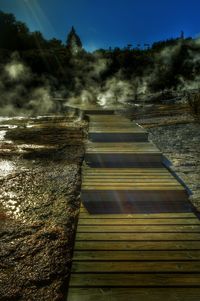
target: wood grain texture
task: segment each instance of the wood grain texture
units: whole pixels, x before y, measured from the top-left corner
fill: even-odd
[[[177,240],[171,241],[146,241],[107,241],[109,240],[101,241],[77,241],[76,239],[75,246],[75,250],[111,250],[115,251],[122,250],[143,250],[141,251],[148,250],[200,250],[200,240],[196,241],[182,241],[184,240],[178,241]]]
[[[82,202],[79,214],[68,295],[68,301],[166,301],[200,301],[200,220],[194,213],[185,188],[179,180],[163,166],[156,165],[163,155],[153,144],[147,142],[148,133],[142,128],[124,117],[100,114],[102,115],[90,115],[89,138],[92,142],[86,144],[86,160],[92,167],[85,165],[82,169],[82,190],[81,194]],[[132,165],[136,161],[145,166]]]
[[[171,287],[163,288],[120,288],[106,288],[100,287],[102,288],[70,288],[67,301],[128,301],[160,301],[162,300],[167,301],[200,301],[200,288],[169,288]]]
[[[96,233],[80,233],[78,232],[76,236],[76,241],[82,240],[83,241],[144,241],[148,240],[149,241],[175,241],[179,240],[186,241],[199,241],[200,239],[200,233],[147,233]]]
[[[183,218],[185,219],[177,218],[171,218],[173,219],[165,218],[160,218],[162,219],[156,218],[135,218],[137,219],[122,218],[116,217],[112,219],[113,218],[105,218],[105,214],[104,216],[103,213],[101,218],[101,214],[95,215],[94,214],[94,218],[91,214],[89,219],[88,214],[82,214],[79,219],[78,225],[82,225],[93,226],[98,225],[101,230],[102,225],[103,226],[108,225],[116,226],[115,225],[119,226],[130,225],[128,226],[145,225],[196,225],[200,225],[200,221],[195,218]]]
[[[112,258],[109,262],[107,261],[85,262],[74,261],[72,268],[72,273],[138,273],[142,272],[147,273],[149,272],[154,273],[163,273],[167,272],[174,273],[174,272],[187,273],[187,272],[196,273],[194,272],[200,273],[200,261],[193,261],[195,262],[187,261],[165,261],[167,262],[161,261],[145,261],[141,262],[131,261],[112,261]]]
[[[155,250],[151,251],[147,250],[140,251],[142,250],[137,251],[133,250],[131,251],[127,250],[123,251],[112,251],[114,250],[108,251],[110,250],[102,251],[98,250],[92,251],[93,250],[79,251],[75,250],[74,252],[73,259],[75,261],[84,261],[88,262],[93,261],[121,261],[119,260],[126,261],[140,261],[142,262],[147,260],[150,261],[158,261],[163,260],[167,261],[178,260],[192,261],[196,262],[196,260],[200,261],[200,250],[190,251],[181,250],[177,251],[173,250],[158,250],[160,251]]]
[[[77,229],[77,232],[82,233],[88,232],[93,233],[102,233],[100,232],[107,233],[140,233],[145,232],[149,233],[154,232],[166,233],[170,232],[174,233],[178,232],[183,233],[188,233],[186,232],[193,233],[199,233],[200,236],[200,224],[199,226],[189,225],[161,225],[134,225],[136,226],[130,225],[102,225],[101,227],[98,225],[84,225],[79,225]]]
[[[143,274],[145,273],[139,274],[140,273],[129,274],[127,273],[121,274],[112,273],[114,274],[106,273],[102,273],[98,274],[94,273],[87,274],[79,273],[72,273],[71,276],[70,286],[73,287],[85,286],[86,287],[125,287],[123,286],[130,287],[146,287],[169,287],[167,286],[175,287],[179,286],[188,287],[200,287],[200,273],[189,273],[191,274],[185,273],[153,273]]]

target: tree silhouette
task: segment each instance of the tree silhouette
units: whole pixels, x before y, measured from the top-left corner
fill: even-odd
[[[72,27],[72,28],[67,37],[67,47],[71,52],[73,54],[77,54],[82,48],[82,43],[79,36],[77,34],[73,26]]]

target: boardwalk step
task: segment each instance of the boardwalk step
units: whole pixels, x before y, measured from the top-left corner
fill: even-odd
[[[143,128],[123,117],[114,115],[103,115],[101,116],[90,116],[89,119],[90,119],[89,130],[88,136],[89,140],[99,142],[127,142],[148,141],[148,134]]]
[[[86,143],[86,161],[90,166],[84,166],[82,173],[81,205],[79,215],[68,296],[68,301],[129,301],[133,300],[142,301],[148,300],[153,301],[200,301],[200,221],[193,211],[193,207],[188,200],[188,195],[185,188],[177,178],[162,165],[162,154],[153,144],[147,141],[147,134],[142,128],[123,117],[115,115],[90,115],[89,137],[92,141]]]
[[[89,166],[100,167],[127,167],[125,166],[131,167],[146,166],[144,167],[152,166],[150,167],[158,166],[162,166],[162,158],[163,160],[162,154],[153,143],[144,142],[122,143],[112,143],[106,142],[108,143],[88,143],[86,146],[85,161]]]
[[[194,288],[196,287],[190,288],[168,288],[170,287],[164,288],[122,288],[106,288],[101,287],[97,288],[71,288],[68,297],[68,301],[94,301],[92,300],[99,301],[125,301],[125,300],[129,301],[133,300],[140,301],[162,301],[160,300],[169,301],[199,301],[200,295],[200,288]]]
[[[123,143],[117,142],[119,143],[114,143],[106,142],[108,143],[98,142],[100,143],[94,142],[96,143],[87,143],[86,146],[85,159],[86,163],[90,166],[97,167],[139,167],[143,166],[148,167],[162,166],[162,161],[163,159],[162,154],[153,143],[145,142]]]
[[[132,122],[128,119],[122,116],[118,115],[110,114],[111,115],[106,114],[108,115],[101,114],[101,115],[88,114],[89,122],[89,124],[92,124],[97,122],[98,123],[109,123],[109,124],[113,122],[116,125],[121,122],[131,123],[135,124]]]
[[[145,142],[137,143],[112,143],[106,142],[108,143],[87,143],[86,146],[86,152],[91,153],[100,153],[98,152],[105,153],[146,153],[144,154],[153,153],[161,153],[156,146],[152,143],[148,142],[144,143]]]
[[[196,272],[200,273],[200,261],[185,261],[147,261],[143,262],[137,261],[114,261],[113,262],[111,258],[110,261],[98,261],[94,262],[86,261],[74,261],[72,269],[72,273],[130,273],[138,273],[142,272],[146,273],[149,272],[153,273],[178,272],[184,273],[182,272]]]
[[[188,287],[186,286],[200,287],[200,273],[189,273],[191,274],[185,273],[161,273],[155,274],[157,273],[153,273],[143,274],[145,273],[138,274],[140,273],[129,274],[127,273],[121,274],[112,273],[114,274],[104,273],[99,274],[95,273],[72,273],[71,276],[70,286],[73,287],[85,286],[86,287],[124,287],[125,284],[127,288],[128,287],[144,287],[144,285],[147,287],[167,287],[169,286],[174,287],[181,286]]]
[[[94,265],[96,261],[100,262],[105,261],[119,261],[121,260],[126,262],[127,261],[138,261],[140,262],[148,260],[156,261],[165,260],[163,261],[174,260],[185,260],[189,261],[200,260],[200,250],[190,251],[181,250],[177,251],[162,250],[156,251],[157,250],[151,251],[133,251],[135,250],[129,251],[93,251],[89,250],[83,251],[84,250],[80,251],[75,250],[74,252],[73,259],[75,262],[82,261],[93,262]]]
[[[120,169],[88,168],[83,171],[83,176],[81,197],[84,205],[90,213],[96,214],[99,213],[139,213],[174,212],[184,212],[191,211],[191,206],[188,201],[188,197],[185,189],[165,168],[151,169],[128,169],[130,170],[118,168]]]
[[[99,142],[140,142],[147,141],[148,139],[148,135],[147,133],[137,129],[129,131],[121,129],[118,130],[112,131],[110,130],[106,132],[105,131],[103,132],[96,130],[89,130],[88,137],[88,138],[90,141]]]
[[[178,240],[191,241],[199,241],[200,234],[198,233],[165,233],[163,236],[163,233],[111,233],[113,232],[107,233],[82,233],[78,232],[76,236],[76,240],[79,241],[117,241],[115,240],[122,241],[146,241],[144,240],[153,241],[174,241]]]
[[[99,241],[93,240],[95,241],[76,241],[75,244],[75,250],[82,250],[80,251],[89,250],[97,250],[118,251],[127,250],[125,251],[138,250],[143,251],[148,250],[146,251],[153,250],[187,250],[200,250],[200,240],[196,241],[187,241],[183,240],[179,241],[178,240],[170,241],[151,241],[147,240],[141,241],[111,241],[105,240]]]
[[[133,226],[140,225],[200,225],[200,221],[198,219],[192,218],[184,219],[186,218],[171,218],[173,219],[167,218],[135,218],[131,219],[127,218],[123,218],[124,214],[117,214],[113,216],[115,217],[108,217],[111,215],[107,214],[106,213],[107,219],[104,214],[91,215],[81,214],[80,218],[79,219],[79,225],[99,225],[97,226],[106,225],[120,225],[118,226],[129,225]],[[118,217],[122,216],[120,219]]]
[[[100,232],[109,233],[116,233],[114,232],[121,233],[141,233],[139,232],[144,233],[160,232],[158,233],[168,232],[166,233],[173,232],[179,232],[184,233],[189,232],[196,232],[200,234],[200,226],[190,225],[171,226],[165,225],[162,226],[158,225],[134,225],[136,226],[130,225],[114,225],[116,226],[110,225],[102,225],[101,228],[98,224],[97,226],[91,225],[81,225],[77,227],[77,232],[82,233],[92,232],[96,233]]]

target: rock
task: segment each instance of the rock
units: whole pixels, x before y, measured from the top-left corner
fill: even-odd
[[[183,124],[176,123],[172,125],[167,125],[167,122],[171,123],[171,118],[169,117],[160,116],[159,118],[141,119],[136,121],[142,125],[144,123],[149,133],[149,137],[158,147],[163,153],[169,162],[168,163],[170,167],[184,182],[187,186],[189,190],[191,195],[190,199],[195,207],[200,211],[200,198],[195,196],[200,195],[200,146],[200,124],[191,123],[190,118],[188,123],[184,122]],[[154,127],[148,128],[148,124],[153,125],[154,123]],[[176,117],[176,121],[181,120],[181,118]]]

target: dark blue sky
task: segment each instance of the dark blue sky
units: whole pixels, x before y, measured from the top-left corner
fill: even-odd
[[[55,37],[64,41],[66,40],[66,36],[73,24],[84,45],[87,50],[93,50],[97,48],[105,48],[118,46],[123,47],[130,43],[134,45],[138,44],[151,43],[156,41],[179,36],[182,29],[186,36],[198,37],[200,30],[200,0],[0,0],[0,10],[14,13],[18,20],[23,21],[27,24],[31,31],[40,30],[46,38]]]

